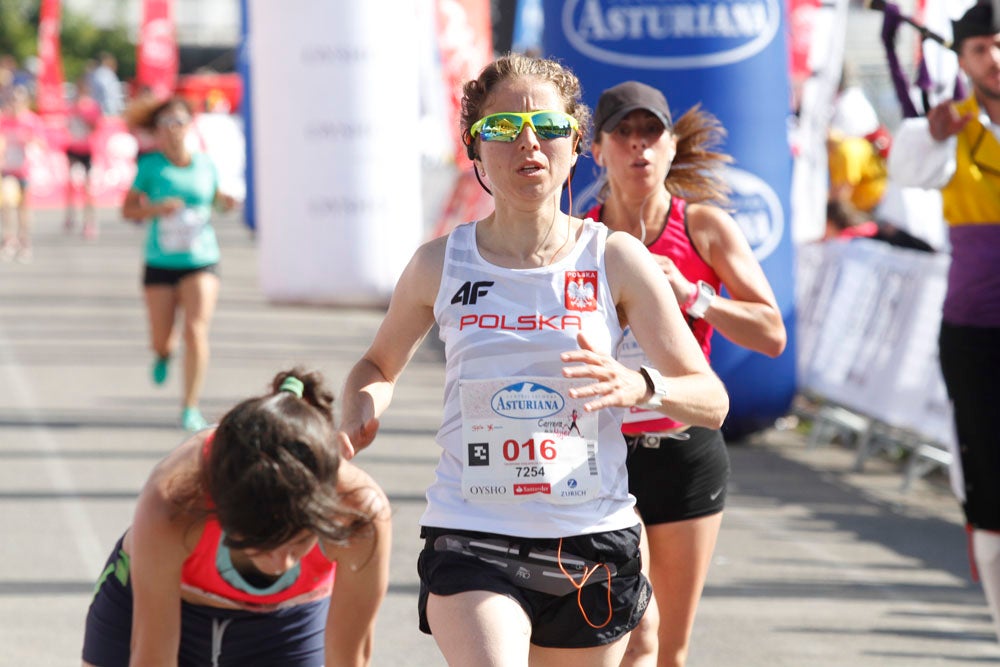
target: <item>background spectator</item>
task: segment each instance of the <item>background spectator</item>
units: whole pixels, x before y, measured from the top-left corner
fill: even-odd
[[[88,78],[82,75],[78,80],[76,96],[68,112],[68,122],[69,139],[65,149],[69,166],[66,190],[66,201],[67,205],[65,227],[67,231],[71,231],[75,225],[74,214],[75,193],[78,188],[82,189],[83,197],[83,236],[88,239],[96,238],[98,234],[97,220],[95,216],[91,180],[90,175],[92,159],[92,136],[101,118],[101,109],[97,101],[91,96]]]
[[[121,114],[124,108],[124,97],[121,83],[117,74],[117,61],[113,55],[105,52],[99,55],[99,63],[91,75],[91,86],[94,97],[100,106],[103,113],[110,116],[117,116]]]
[[[9,95],[4,98],[0,112],[0,140],[3,149],[0,158],[0,218],[2,222],[2,241],[0,245],[0,259],[7,260],[14,258],[23,263],[32,260],[31,235],[31,220],[28,197],[29,179],[28,164],[30,153],[44,137],[44,130],[40,118],[29,109],[30,98],[28,91],[24,86],[13,86]]]

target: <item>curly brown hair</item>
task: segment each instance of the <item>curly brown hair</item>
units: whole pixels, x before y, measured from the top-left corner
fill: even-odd
[[[517,53],[509,53],[493,61],[483,68],[478,77],[464,84],[460,120],[461,134],[466,145],[472,146],[475,140],[471,137],[469,130],[474,123],[482,117],[482,112],[493,90],[500,84],[512,79],[529,78],[554,84],[564,105],[564,111],[574,117],[579,125],[579,143],[576,149],[581,152],[586,149],[585,140],[588,135],[592,112],[583,101],[581,84],[575,74],[556,60],[534,57]]]
[[[189,102],[184,98],[175,96],[164,100],[158,100],[154,97],[136,98],[125,111],[125,120],[129,127],[151,131],[155,130],[159,119],[164,113],[178,108],[186,111],[189,117],[193,117],[193,110]]]

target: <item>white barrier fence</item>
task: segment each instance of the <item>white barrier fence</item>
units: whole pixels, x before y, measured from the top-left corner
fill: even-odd
[[[914,451],[926,461],[912,465],[926,467],[927,457],[939,457],[939,464],[946,465],[955,446],[952,413],[939,367],[937,339],[949,263],[948,255],[923,253],[895,247],[879,241],[861,239],[801,245],[797,250],[796,289],[797,310],[798,379],[800,390],[882,425],[913,434],[919,445]]]

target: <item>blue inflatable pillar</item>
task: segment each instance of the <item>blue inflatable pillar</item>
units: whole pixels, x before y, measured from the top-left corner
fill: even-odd
[[[254,196],[253,139],[252,107],[251,100],[252,91],[250,71],[250,54],[248,41],[249,33],[249,21],[247,0],[240,0],[240,41],[237,58],[237,69],[242,79],[242,97],[240,105],[240,110],[244,125],[245,147],[246,154],[245,163],[245,178],[246,186],[244,206],[244,222],[251,230],[256,228],[256,212]]]
[[[731,437],[751,432],[786,414],[795,392],[793,249],[789,221],[792,162],[787,135],[790,100],[783,0],[561,0],[544,3],[543,53],[567,64],[582,79],[587,103],[593,108],[602,90],[631,78],[662,89],[676,118],[698,102],[722,121],[729,134],[725,150],[736,159],[726,178],[733,189],[734,216],[750,242],[774,290],[785,321],[790,344],[777,360],[735,346],[717,333],[713,339],[713,366],[730,391],[731,409],[725,427]],[[595,202],[586,193],[596,177],[592,161],[579,164],[573,184],[575,210],[584,211]]]

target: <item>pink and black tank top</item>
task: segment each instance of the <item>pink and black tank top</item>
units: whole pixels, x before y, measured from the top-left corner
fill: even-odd
[[[714,270],[702,259],[690,238],[687,222],[687,201],[672,195],[667,218],[662,230],[656,238],[646,244],[651,253],[668,257],[691,283],[702,280],[711,285],[719,293],[721,280]],[[622,429],[626,434],[653,432],[677,428],[684,425],[654,411],[642,411],[651,418],[635,421],[627,417]],[[706,358],[710,358],[711,340],[714,329],[706,320],[687,317],[687,321]],[[631,330],[627,328],[619,350],[622,362],[631,367],[625,357],[630,358],[634,355],[621,354],[626,350],[639,349]],[[586,217],[601,220],[603,206],[599,205],[590,210]]]

